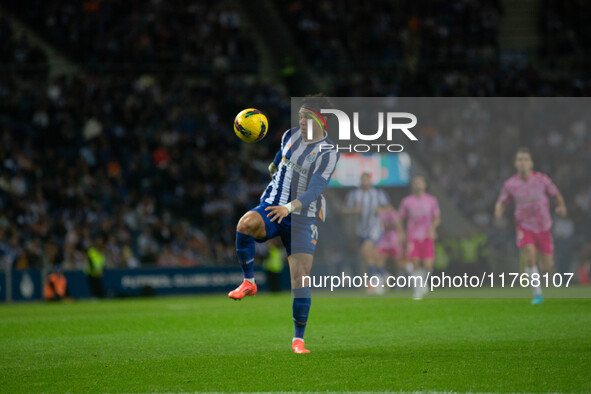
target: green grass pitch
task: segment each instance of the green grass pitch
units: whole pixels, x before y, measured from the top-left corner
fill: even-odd
[[[486,299],[428,298],[418,302],[404,298],[314,298],[305,342],[312,353],[307,355],[294,355],[290,347],[292,334],[291,299],[288,294],[278,295],[261,294],[239,302],[230,301],[224,295],[169,298],[113,300],[64,304],[21,304],[0,306],[0,391],[4,393],[43,392],[167,392],[218,391],[425,391],[494,392],[591,392],[591,299],[547,299],[543,305],[530,305],[528,299]]]

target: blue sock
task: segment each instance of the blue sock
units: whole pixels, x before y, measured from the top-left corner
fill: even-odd
[[[303,339],[310,308],[311,304],[311,298],[310,287],[302,287],[304,288],[293,289],[293,309],[294,331],[294,337]]]
[[[379,267],[379,273],[382,277],[386,277],[387,275],[387,273],[385,267],[381,267],[380,269]]]
[[[375,266],[369,266],[368,268],[368,272],[369,276],[375,276],[377,272]]]
[[[253,236],[237,232],[236,231],[236,248],[238,259],[241,265],[244,275],[244,279],[250,279],[254,278],[254,267],[255,245],[255,241]]]

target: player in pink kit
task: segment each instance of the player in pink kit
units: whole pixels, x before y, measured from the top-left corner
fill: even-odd
[[[549,196],[554,198],[556,205],[555,212],[563,217],[567,215],[567,211],[564,200],[558,189],[547,175],[533,171],[533,161],[529,149],[521,147],[517,152],[515,159],[515,166],[517,170],[517,174],[508,179],[504,184],[500,195],[495,206],[495,218],[502,219],[506,205],[512,202],[515,206],[514,218],[516,225],[516,239],[518,248],[525,254],[527,267],[525,272],[530,276],[539,273],[536,261],[539,253],[539,266],[542,271],[547,272],[553,267],[553,239],[550,230],[552,223]],[[543,301],[541,288],[532,286],[534,297],[532,303],[537,304]]]
[[[407,258],[412,261],[414,268],[414,275],[423,277],[425,279],[428,272],[432,270],[434,258],[434,241],[436,234],[436,230],[440,223],[440,212],[438,202],[436,198],[426,192],[426,179],[422,176],[415,176],[411,183],[412,194],[402,200],[399,211],[401,217],[407,221]],[[415,286],[413,298],[420,299],[424,296],[427,290],[427,286]]]
[[[383,211],[378,215],[383,229],[383,232],[378,243],[378,267],[384,268],[389,257],[393,259],[397,268],[404,268],[403,249],[405,236],[401,218],[398,212],[393,207],[391,210]]]

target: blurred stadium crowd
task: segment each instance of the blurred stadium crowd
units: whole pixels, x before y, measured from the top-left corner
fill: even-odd
[[[591,33],[591,5],[582,0],[544,0],[539,26],[541,41],[539,68],[519,56],[502,59],[499,48],[499,29],[503,11],[502,0],[468,0],[380,1],[374,2],[294,0],[280,10],[298,43],[313,67],[321,74],[334,82],[333,96],[519,96],[583,96],[591,94],[591,84],[588,77],[591,64],[591,49],[588,44]],[[540,68],[556,71],[551,75],[542,72]],[[568,46],[563,45],[563,40],[568,40]]]
[[[110,0],[10,2],[2,6],[84,70],[84,76],[48,78],[48,60],[44,51],[13,31],[7,21],[0,17],[0,137],[0,251],[8,264],[22,268],[62,262],[66,268],[83,268],[90,245],[100,245],[107,252],[107,267],[165,266],[234,263],[233,232],[240,213],[255,204],[268,177],[265,170],[281,132],[289,126],[289,84],[262,82],[260,77],[261,57],[256,37],[244,24],[233,2],[199,1],[114,1]],[[499,26],[504,12],[500,0],[442,0],[377,2],[292,0],[274,5],[315,73],[332,81],[333,89],[325,93],[336,96],[590,96],[591,6],[582,0],[544,0],[539,27],[541,42],[539,63],[502,58],[499,49]],[[428,131],[420,157],[462,210],[477,224],[486,228],[501,181],[511,175],[514,145],[509,144],[490,154],[489,146],[498,146],[499,135],[484,128]],[[587,253],[591,245],[576,235],[589,234],[591,195],[585,172],[591,156],[590,125],[573,124],[543,136],[532,130],[521,130],[517,141],[508,126],[504,140],[531,146],[538,169],[551,175],[564,193],[572,215],[555,229],[576,248],[573,253]],[[236,113],[248,105],[266,109],[275,133],[253,149],[241,147],[228,126]],[[579,168],[565,167],[566,158],[581,163]],[[453,156],[443,154],[446,148],[457,153]]]
[[[9,22],[4,17],[0,16],[0,72],[4,75],[13,74],[17,77],[27,78],[29,77],[46,78],[48,69],[47,56],[43,50],[29,41],[25,36],[15,34]]]
[[[257,201],[261,188],[261,174],[252,166],[241,166],[238,139],[227,131],[221,119],[231,119],[247,100],[262,108],[273,107],[281,109],[288,100],[280,90],[269,84],[249,84],[240,79],[224,78],[214,85],[226,92],[241,91],[241,95],[215,93],[210,86],[189,85],[183,79],[159,82],[148,76],[134,81],[93,78],[68,80],[62,79],[46,84],[0,84],[0,96],[11,117],[2,121],[0,204],[2,249],[15,256],[17,267],[38,267],[44,254],[44,243],[50,240],[64,245],[65,267],[83,267],[85,260],[85,250],[93,243],[104,243],[107,251],[107,267],[132,266],[142,263],[164,265],[190,265],[229,261],[234,258],[233,237],[236,216],[243,207]],[[273,122],[280,124],[279,118],[289,118],[289,107],[284,107],[284,115],[269,113]],[[261,146],[254,153],[262,158],[270,154]]]
[[[217,0],[186,1],[182,0],[158,1],[77,0],[55,1],[34,0],[25,4],[9,0],[7,8],[17,13],[19,17],[71,58],[89,70],[99,69],[120,72],[157,71],[187,69],[195,71],[208,71],[213,63],[216,67],[255,72],[258,61],[258,52],[252,48],[257,47],[252,37],[245,36],[241,28],[239,15],[233,7],[220,6]]]

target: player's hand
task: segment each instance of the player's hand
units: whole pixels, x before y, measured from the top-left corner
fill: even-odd
[[[270,163],[268,167],[269,172],[270,174],[271,179],[276,172],[277,172],[278,168],[274,163]]]
[[[557,206],[555,209],[555,212],[562,217],[566,217],[567,215],[567,211],[566,206],[562,205],[561,206]]]
[[[270,218],[271,222],[278,220],[278,223],[281,223],[283,218],[284,218],[289,215],[289,211],[287,207],[283,206],[270,206],[265,209],[265,211],[270,211],[267,215],[268,218]]]
[[[433,240],[435,240],[437,236],[436,230],[434,228],[430,227],[427,233],[427,237]]]
[[[501,220],[503,217],[503,209],[498,206],[495,207],[494,215],[497,220]]]

